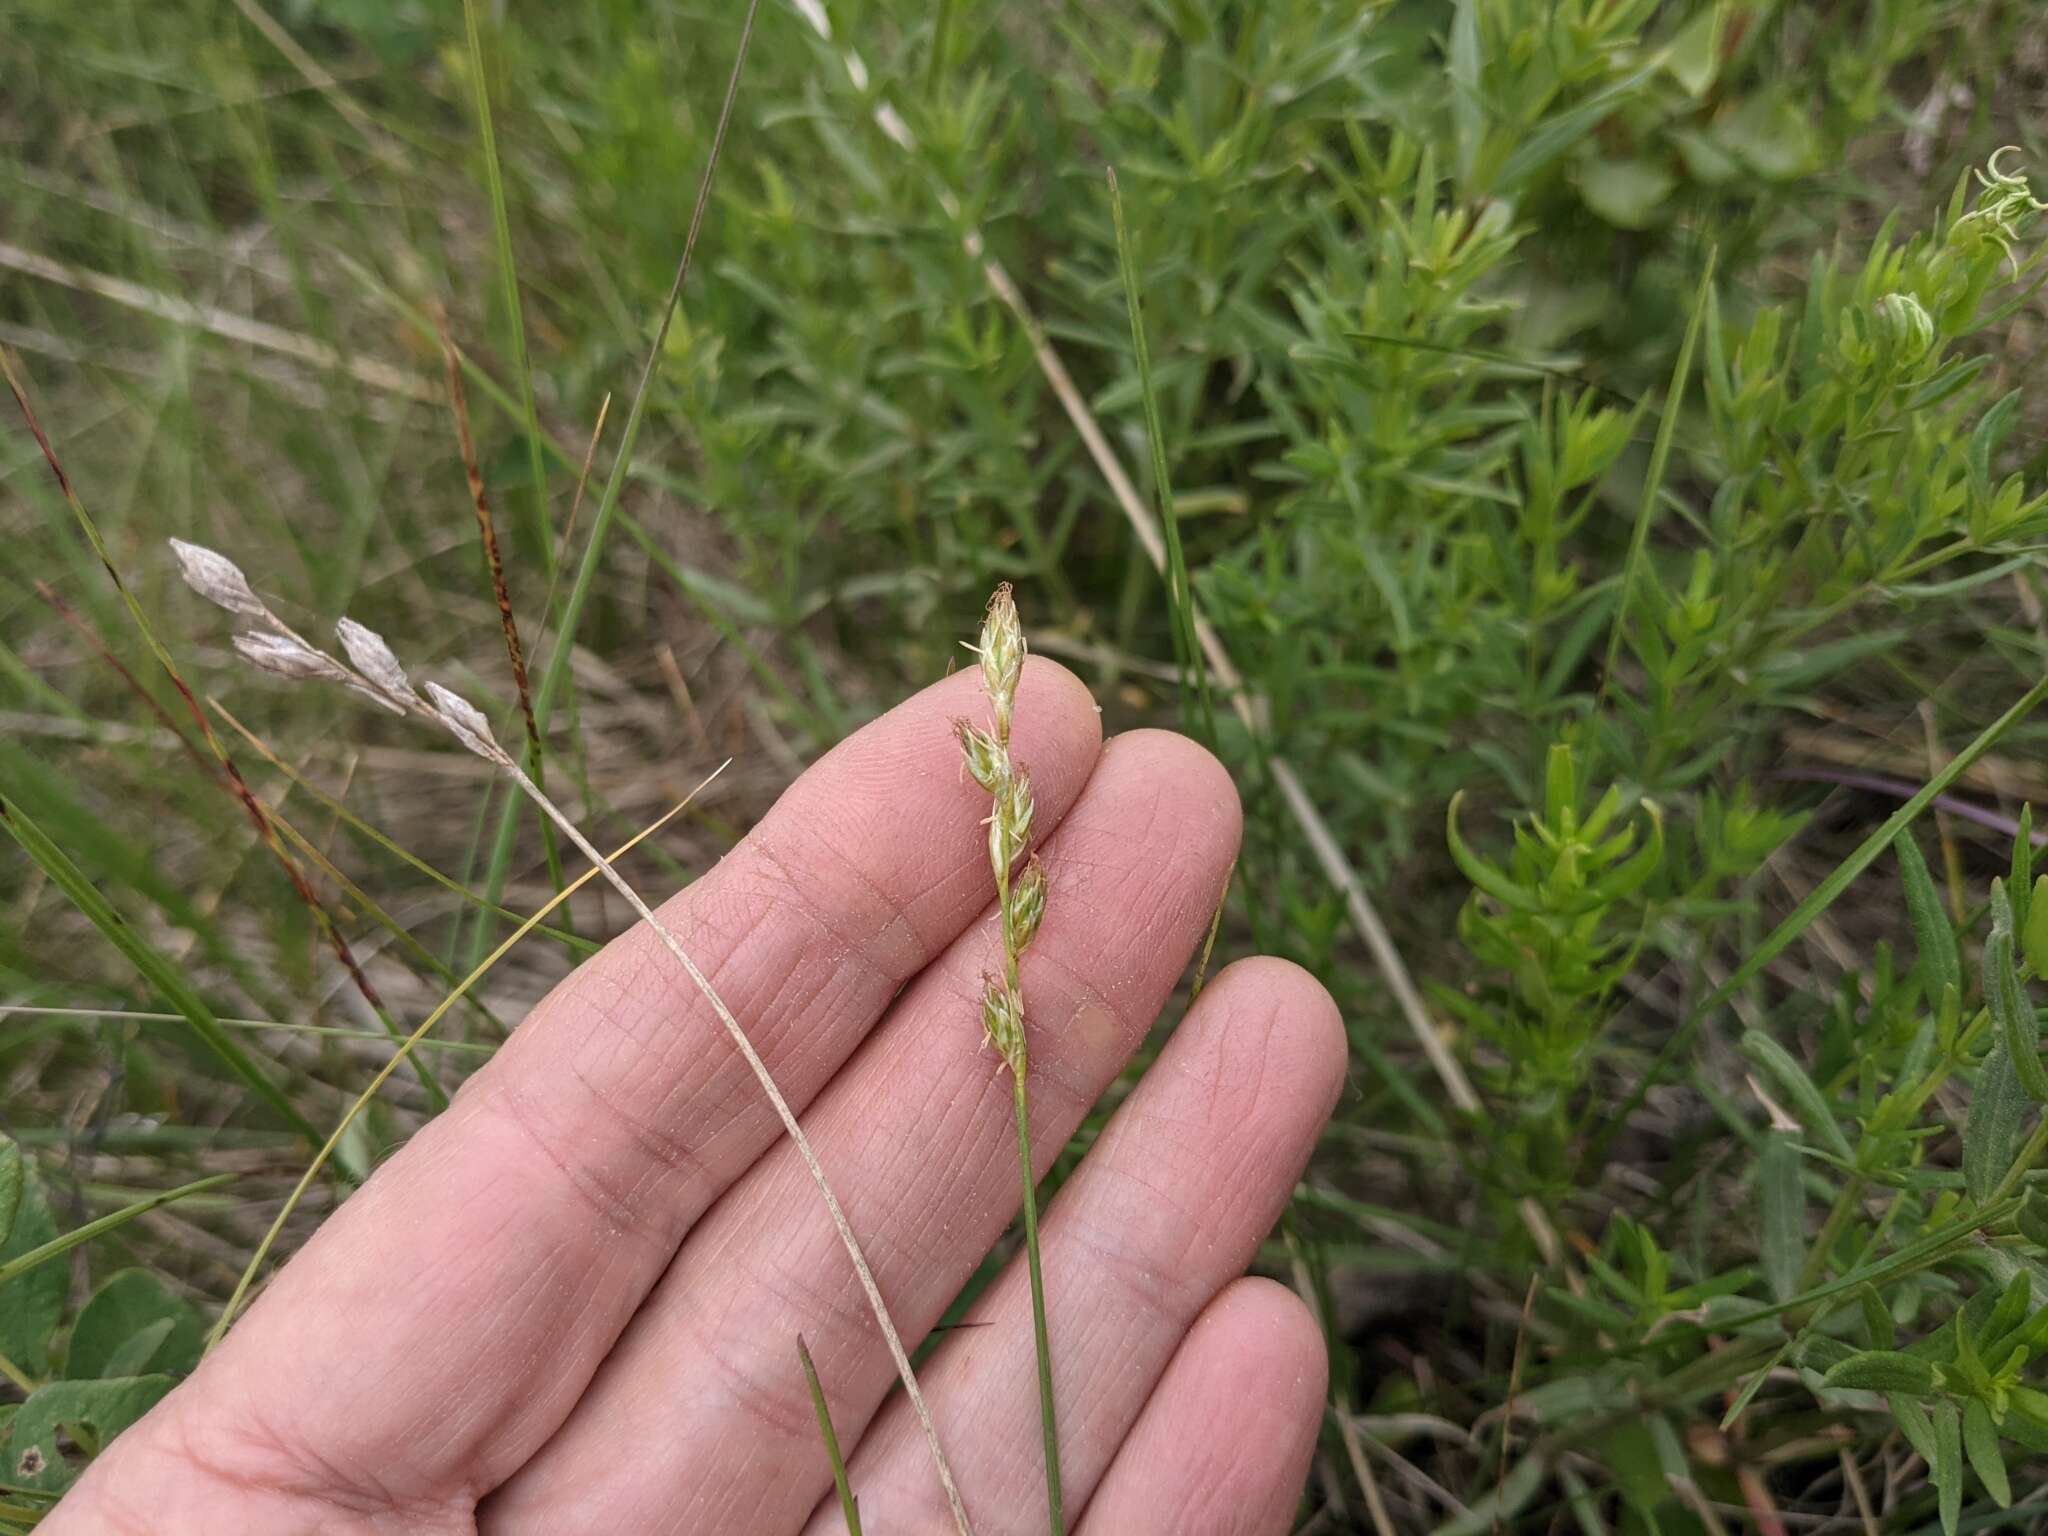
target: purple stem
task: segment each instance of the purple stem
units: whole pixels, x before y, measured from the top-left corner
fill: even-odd
[[[1774,770],[1765,776],[1773,780],[1824,783],[1880,794],[1904,801],[1920,793],[1925,786],[1884,776],[1839,770],[1811,768]],[[1936,796],[1933,803],[1936,808],[2015,838],[2020,830],[2017,821],[1995,811],[1945,793]],[[2030,835],[2034,847],[2048,846],[2048,830],[2036,830]]]

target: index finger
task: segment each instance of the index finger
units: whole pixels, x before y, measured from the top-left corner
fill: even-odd
[[[644,924],[614,942],[556,989],[438,1118],[321,1229],[158,1418],[185,1416],[240,1480],[295,1476],[355,1502],[367,1497],[410,1509],[476,1499],[522,1463],[558,1425],[699,1214],[780,1135],[780,1123],[710,1009]],[[960,771],[949,721],[976,708],[976,678],[962,674],[929,688],[848,740],[802,777],[735,851],[662,910],[663,918],[739,1019],[792,1105],[800,1110],[829,1080],[902,985],[980,913],[987,896],[986,838],[973,797],[947,793]],[[1024,672],[1017,709],[1017,753],[1034,774],[1042,836],[1064,816],[1091,770],[1100,744],[1098,714],[1084,686],[1057,665],[1035,660]]]

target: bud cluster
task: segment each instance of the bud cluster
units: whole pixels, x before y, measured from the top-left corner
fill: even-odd
[[[968,646],[979,658],[983,690],[990,704],[991,728],[985,730],[963,719],[955,727],[968,775],[992,798],[987,849],[999,896],[1004,973],[987,979],[983,1008],[984,1033],[1020,1082],[1027,1065],[1018,959],[1035,936],[1044,910],[1046,883],[1043,867],[1034,856],[1012,876],[1029,843],[1035,808],[1028,775],[1015,767],[1009,752],[1015,696],[1027,648],[1010,586],[999,585],[989,605],[977,644]]]

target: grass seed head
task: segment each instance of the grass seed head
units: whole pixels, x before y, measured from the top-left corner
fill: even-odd
[[[992,597],[983,624],[978,645],[974,648],[979,655],[984,689],[994,712],[998,738],[1008,741],[1010,715],[1027,648],[1010,584],[1000,583]]]
[[[1012,952],[1021,954],[1033,940],[1043,915],[1046,884],[1042,863],[1034,855],[1013,885],[1009,910],[1004,914],[1007,931],[1007,941]]]
[[[435,682],[427,682],[426,693],[432,711],[456,739],[476,755],[500,766],[509,765],[510,758],[496,742],[487,719],[480,710],[450,690]]]
[[[1024,1041],[1021,1003],[1002,980],[991,977],[986,979],[982,1013],[985,1033],[988,1040],[1014,1072],[1022,1075],[1024,1055]]]
[[[993,794],[997,792],[1008,770],[1007,754],[1002,744],[993,736],[963,719],[955,722],[956,735],[960,741],[968,773],[985,790]]]
[[[420,708],[420,702],[394,653],[380,635],[345,615],[336,624],[336,635],[354,667],[376,692],[388,696],[389,702],[403,712]]]
[[[239,617],[267,621],[271,618],[266,606],[254,593],[242,571],[232,560],[214,550],[172,537],[169,541],[184,580],[197,594]]]
[[[232,638],[233,647],[242,657],[260,670],[295,681],[306,680],[349,683],[352,675],[334,659],[315,649],[297,637],[269,631],[236,633]]]

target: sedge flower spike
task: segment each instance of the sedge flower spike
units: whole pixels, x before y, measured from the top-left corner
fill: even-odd
[[[1022,1191],[1022,1213],[1032,1301],[1050,1530],[1057,1536],[1065,1531],[1045,1301],[1037,1229],[1035,1177],[1030,1148],[1027,1081],[1028,1053],[1019,959],[1037,934],[1046,905],[1048,878],[1035,854],[1016,869],[1030,844],[1034,807],[1029,775],[1015,766],[1010,751],[1015,702],[1027,648],[1012,589],[1006,582],[995,589],[976,644],[967,647],[979,657],[982,688],[991,714],[988,730],[962,719],[954,724],[968,775],[990,796],[987,848],[998,899],[1002,970],[986,978],[980,1018],[985,1037],[1011,1075]]]

